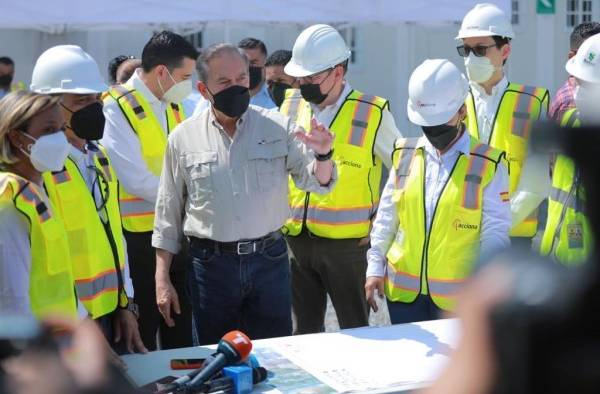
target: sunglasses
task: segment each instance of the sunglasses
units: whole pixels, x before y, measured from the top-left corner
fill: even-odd
[[[486,55],[487,49],[494,47],[496,47],[496,43],[488,46],[481,45],[478,45],[474,47],[467,46],[465,45],[461,45],[457,47],[458,54],[462,57],[468,57],[471,52],[477,57],[483,57]]]

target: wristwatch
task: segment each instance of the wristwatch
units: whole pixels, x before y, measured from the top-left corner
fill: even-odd
[[[315,152],[314,155],[317,161],[327,161],[331,159],[333,155],[334,151],[334,150],[332,147],[329,152],[325,154],[319,154]]]
[[[135,315],[136,319],[139,319],[139,309],[138,305],[134,302],[133,298],[129,298],[128,296],[128,302],[126,306],[121,308],[129,311]]]

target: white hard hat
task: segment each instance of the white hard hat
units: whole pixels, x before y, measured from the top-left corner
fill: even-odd
[[[82,94],[88,94],[101,93],[109,89],[102,78],[97,64],[95,60],[78,46],[72,45],[58,45],[47,50],[38,58],[34,67],[30,89],[35,92],[45,94],[59,94],[63,93]]]
[[[514,38],[514,32],[510,21],[504,12],[494,4],[486,3],[477,4],[477,5],[465,15],[460,29],[456,39],[462,39],[472,37],[497,36]]]
[[[458,111],[464,103],[469,91],[468,80],[454,64],[445,59],[428,59],[416,68],[410,77],[408,89],[409,97],[407,105],[407,111],[410,122],[420,126],[437,126],[447,123]]]
[[[565,68],[568,73],[573,76],[584,81],[592,83],[600,83],[600,34],[597,34],[585,40],[576,53],[566,64]]]
[[[350,57],[351,53],[344,40],[337,30],[328,25],[322,24],[317,24],[307,28],[298,36],[293,47],[291,59],[284,68],[284,72],[289,75],[295,77],[303,77],[315,74],[342,63]]]

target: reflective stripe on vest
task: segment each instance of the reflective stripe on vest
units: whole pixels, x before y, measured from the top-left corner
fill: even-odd
[[[585,213],[585,190],[580,181],[578,171],[573,160],[564,155],[558,155],[555,162],[552,177],[552,187],[548,201],[548,213],[546,225],[540,246],[540,254],[550,257],[566,265],[577,265],[586,261],[594,247],[593,243],[594,239],[590,223]],[[564,114],[560,126],[577,127],[581,126],[577,109],[571,109]]]
[[[104,294],[103,293],[111,291],[116,292],[118,289],[118,276],[116,270],[114,269],[101,273],[93,278],[79,280],[75,280],[78,298],[82,301],[90,301]]]
[[[66,232],[63,224],[60,218],[53,214],[54,207],[48,206],[42,197],[42,191],[35,185],[12,173],[0,173],[0,198],[4,201],[11,200],[18,211],[25,216],[30,224],[28,237],[30,241],[31,260],[28,276],[29,301],[32,314],[40,319],[60,315],[65,315],[71,318],[75,318],[77,314],[75,292]]]
[[[101,194],[102,210],[98,211],[98,204],[76,164],[70,158],[66,161],[64,170],[59,173],[43,173],[44,183],[51,200],[60,212],[66,228],[72,262],[76,288],[78,297],[94,320],[112,312],[119,306],[125,306],[127,301],[124,287],[119,287],[119,274],[123,285],[123,274],[125,263],[125,256],[121,217],[119,210],[117,178],[102,147],[98,146],[96,151],[92,150],[88,152],[94,164],[95,181]]]
[[[373,153],[376,134],[379,127],[383,111],[388,105],[387,101],[379,97],[366,95],[357,91],[352,91],[345,99],[329,128],[337,135],[334,144],[334,154],[338,175],[337,183],[331,193],[323,195],[308,193],[298,189],[291,178],[289,182],[290,192],[290,209],[291,215],[286,224],[285,232],[292,236],[298,235],[305,226],[312,233],[321,237],[336,239],[361,238],[368,235],[371,220],[377,208],[379,200],[382,163]],[[288,89],[280,111],[285,114],[298,108],[296,123],[308,130],[310,119],[310,107],[303,99],[296,105],[299,99],[299,91]]]
[[[156,114],[144,96],[130,86],[126,84],[112,87],[106,100],[115,100],[130,124],[139,140],[143,158],[146,164],[148,171],[158,177],[161,173],[164,154],[167,144],[167,134],[186,118],[179,104],[172,103],[166,108],[167,130],[163,130],[161,123],[158,119]],[[154,204],[147,201],[133,194],[128,193],[123,186],[119,184],[119,197],[121,205],[122,220],[123,226],[129,232],[148,232],[153,230],[154,218]]]
[[[460,154],[438,199],[432,218],[427,218],[425,210],[425,152],[422,141],[397,141],[393,156],[394,170],[403,175],[396,179],[392,200],[396,203],[399,226],[395,239],[386,254],[388,263],[384,282],[386,295],[390,301],[411,303],[421,294],[429,294],[437,306],[445,310],[451,310],[454,306],[455,296],[470,273],[472,265],[477,257],[480,240],[483,205],[483,190],[492,180],[503,153],[484,144],[480,144],[475,138],[470,137],[470,155]],[[408,173],[399,167],[405,167],[407,162],[411,164]],[[431,220],[428,232],[426,224],[427,219]]]
[[[304,100],[303,99],[299,89],[286,89],[284,96],[284,101],[281,106],[280,112],[288,116],[295,121],[297,119],[299,110]]]
[[[509,192],[511,197],[519,184],[522,169],[527,156],[530,132],[532,124],[548,111],[549,99],[549,92],[543,88],[526,86],[520,84],[510,83],[504,92],[496,112],[494,123],[488,141],[481,141],[495,148],[506,152],[506,158],[509,163]],[[512,226],[510,236],[533,237],[537,230],[537,209],[532,214],[521,223]],[[466,101],[467,111],[467,117],[466,121],[469,132],[476,138],[480,138],[475,104],[473,94],[469,93]]]

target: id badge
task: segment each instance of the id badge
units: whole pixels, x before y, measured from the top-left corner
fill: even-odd
[[[583,226],[578,223],[574,224],[568,224],[567,227],[568,244],[571,249],[579,248],[583,248]]]

